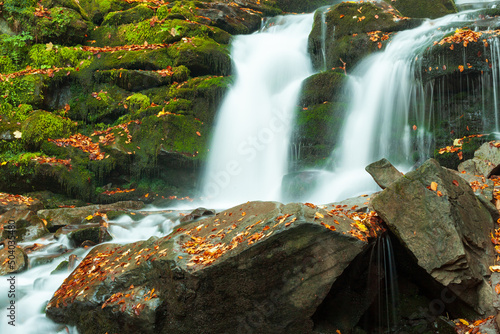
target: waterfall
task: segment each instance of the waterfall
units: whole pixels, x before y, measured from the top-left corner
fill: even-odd
[[[307,50],[307,42],[313,21],[313,14],[281,16],[268,20],[263,28],[256,34],[235,37],[231,52],[235,70],[235,81],[220,109],[217,116],[214,133],[210,147],[209,157],[203,180],[202,196],[212,205],[228,206],[251,200],[278,200],[282,176],[287,172],[287,162],[291,129],[293,125],[294,113],[302,81],[312,74],[312,66]]]
[[[349,77],[348,90],[351,101],[338,146],[332,153],[330,158],[333,166],[333,171],[323,171],[317,189],[309,200],[316,203],[326,203],[379,189],[364,170],[367,165],[382,158],[386,158],[403,171],[409,170],[415,162],[420,162],[429,156],[433,137],[429,130],[433,116],[430,112],[433,108],[427,102],[426,91],[418,74],[420,70],[419,56],[436,41],[463,24],[467,19],[470,12],[464,12],[425,22],[419,27],[397,33],[383,52],[373,54],[362,61]]]

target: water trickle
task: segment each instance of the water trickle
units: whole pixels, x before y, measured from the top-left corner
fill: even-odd
[[[390,239],[387,233],[378,237],[372,248],[370,259],[368,278],[368,292],[370,300],[374,300],[367,319],[366,327],[371,329],[369,333],[396,333],[399,322],[398,310],[399,298],[399,293],[396,268],[394,253]]]
[[[313,21],[313,14],[302,15],[280,16],[267,21],[265,26],[256,34],[236,37],[232,44],[232,55],[235,71],[236,80],[225,99],[217,117],[215,131],[211,145],[210,154],[203,180],[202,196],[207,198],[211,206],[228,206],[250,200],[278,200],[282,176],[287,172],[288,145],[294,118],[294,113],[302,81],[312,74],[312,66],[307,50],[307,40]]]

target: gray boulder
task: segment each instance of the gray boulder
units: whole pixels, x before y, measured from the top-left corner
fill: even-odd
[[[431,158],[415,171],[410,172],[392,184],[372,199],[371,205],[419,265],[439,283],[453,291],[458,297],[481,314],[493,312],[491,302],[493,294],[487,280],[490,274],[488,267],[493,264],[495,252],[490,237],[495,225],[491,215],[476,196],[467,182],[441,166]]]

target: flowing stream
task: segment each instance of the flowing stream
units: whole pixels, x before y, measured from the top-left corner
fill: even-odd
[[[351,101],[339,141],[330,158],[334,169],[321,171],[317,188],[308,200],[314,203],[326,203],[374,191],[379,188],[364,170],[367,165],[382,158],[386,158],[402,171],[407,171],[430,156],[433,137],[430,131],[433,117],[433,107],[425,93],[425,88],[419,77],[421,66],[419,58],[426,49],[454,30],[470,23],[470,11],[465,11],[458,14],[449,15],[438,19],[427,21],[417,28],[400,32],[396,34],[383,52],[373,54],[362,61],[349,77],[347,90]]]
[[[207,198],[211,206],[226,207],[251,200],[276,200],[279,195],[282,177],[287,171],[288,148],[296,104],[302,81],[313,73],[310,59],[307,50],[308,37],[313,21],[313,14],[281,16],[268,20],[263,28],[257,33],[245,36],[237,36],[232,44],[232,55],[236,79],[234,85],[230,90],[217,116],[215,132],[212,140],[208,164],[203,181],[203,196]]]

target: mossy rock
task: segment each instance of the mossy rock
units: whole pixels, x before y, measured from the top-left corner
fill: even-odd
[[[131,94],[129,92],[114,85],[106,84],[98,84],[88,88],[93,88],[91,92],[82,92],[78,95],[74,94],[72,99],[70,102],[71,108],[68,113],[69,117],[75,120],[81,120],[87,123],[95,123],[104,122],[109,124],[112,123],[127,112],[125,99]]]
[[[454,0],[401,0],[393,1],[383,0],[398,10],[403,15],[408,17],[417,18],[430,18],[432,19],[457,12],[457,9]]]
[[[175,49],[170,48],[172,54],[176,59],[175,66],[185,66],[189,69],[192,76],[217,75],[225,76],[230,74],[232,65],[231,60],[227,46],[221,45],[210,39],[200,38],[194,38],[190,40],[181,41]]]
[[[43,43],[54,42],[68,45],[75,44],[80,44],[84,42],[88,33],[88,28],[87,24],[79,13],[73,9],[62,7],[55,7],[50,10],[51,14],[50,18],[46,17],[43,17],[36,21],[36,40]]]
[[[478,74],[483,73],[491,73],[491,64],[492,54],[491,45],[483,43],[483,39],[487,39],[491,36],[487,33],[478,38],[478,42],[469,42],[465,47],[463,43],[448,43],[432,45],[424,52],[421,58],[421,74],[424,81],[428,81],[442,77],[456,74],[465,75],[474,73]]]
[[[98,83],[111,83],[125,90],[135,92],[160,86],[163,86],[171,84],[173,79],[172,76],[164,76],[152,71],[131,70],[127,70],[104,70],[95,73],[94,77]]]
[[[106,15],[101,25],[119,25],[135,23],[143,21],[150,18],[154,16],[154,10],[150,8],[145,4],[141,4],[134,7],[123,11],[111,12]]]
[[[125,1],[119,0],[81,0],[78,2],[88,15],[91,21],[96,24],[101,24],[104,18],[107,14],[111,12],[115,12],[129,9],[137,5],[137,3],[129,3]]]
[[[209,1],[198,5],[194,11],[196,13],[195,20],[200,23],[217,27],[233,35],[240,34],[248,34],[254,32],[260,28],[263,14],[258,12],[251,12],[231,4],[219,2],[210,3]]]
[[[54,138],[52,139],[68,137],[75,130],[75,125],[71,120],[60,117],[45,111],[39,110],[32,113],[25,121],[22,125],[22,137],[28,146],[39,147],[41,143],[45,141],[49,138]]]
[[[368,32],[379,31],[386,33],[403,30],[419,25],[422,21],[416,20],[402,19],[401,15],[382,3],[362,3],[344,2],[329,8],[324,15],[325,22],[322,21],[322,10],[315,13],[313,28],[309,36],[308,47],[315,68],[324,68],[343,67],[342,61],[346,63],[348,71],[353,69],[358,62],[369,54],[379,50],[379,43],[371,41]],[[329,36],[324,42],[322,37],[325,23],[326,25],[325,36]],[[389,40],[385,40],[380,46],[385,46]],[[323,55],[324,49],[326,60]]]
[[[328,101],[336,101],[343,98],[342,95],[342,91],[347,79],[346,74],[335,71],[329,70],[327,71],[318,73],[304,80],[299,100],[299,104],[301,107],[305,107],[313,105],[318,105]]]
[[[276,0],[276,4],[279,8],[285,12],[293,12],[297,13],[310,12],[322,6],[330,5],[335,1],[329,0],[305,0],[307,1],[301,0]]]
[[[219,43],[228,44],[230,40],[230,34],[217,27],[210,27],[206,25],[179,19],[171,19],[173,20],[159,21],[145,20],[137,23],[129,24],[124,24],[117,26],[101,26],[90,32],[89,37],[94,46],[111,46],[130,45],[137,44],[141,45],[146,42],[149,44],[165,44],[178,42],[184,38],[199,37],[204,37],[212,39]]]

